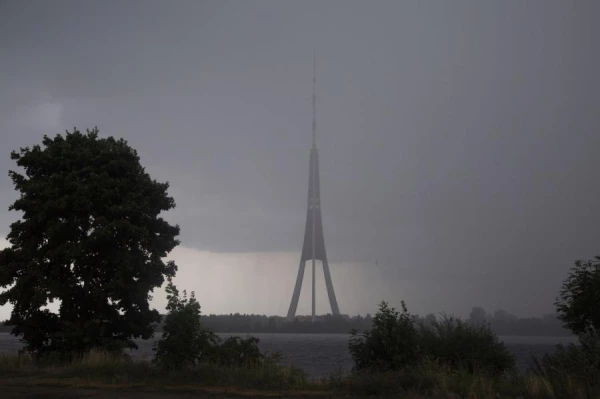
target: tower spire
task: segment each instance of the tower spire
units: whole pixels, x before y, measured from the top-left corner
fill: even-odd
[[[316,57],[315,50],[313,47],[313,74],[312,97],[312,117],[313,115],[312,124],[312,148],[316,148]]]

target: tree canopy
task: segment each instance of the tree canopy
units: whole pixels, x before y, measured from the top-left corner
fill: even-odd
[[[135,348],[134,338],[149,339],[153,333],[152,324],[160,320],[159,313],[148,306],[153,289],[162,285],[165,278],[174,276],[177,268],[174,262],[162,260],[178,243],[179,227],[170,225],[159,214],[175,207],[174,199],[167,194],[169,185],[152,179],[141,165],[138,154],[123,139],[99,138],[97,128],[82,133],[74,128],[73,132],[51,138],[45,135],[41,144],[11,152],[11,157],[24,171],[24,175],[11,170],[9,174],[20,197],[8,208],[22,213],[21,219],[12,224],[7,239],[11,245],[0,253],[0,287],[9,288],[0,294],[0,306],[9,303],[14,306],[8,324],[13,326],[12,334],[22,337],[27,351],[40,355],[47,352],[78,353],[94,348],[119,351],[125,347]],[[58,313],[51,312],[46,306],[59,301]]]

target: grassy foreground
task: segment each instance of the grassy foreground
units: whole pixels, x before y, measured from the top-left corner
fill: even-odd
[[[166,372],[143,360],[133,360],[101,352],[91,352],[85,356],[66,364],[36,361],[28,356],[0,356],[0,384],[52,385],[86,387],[141,388],[176,390],[196,390],[208,392],[255,396],[278,394],[298,396],[393,396],[413,398],[562,398],[562,393],[555,392],[552,382],[540,376],[530,375],[498,376],[473,375],[469,373],[440,367],[430,362],[424,362],[421,366],[401,371],[382,373],[360,373],[347,376],[337,373],[319,381],[311,380],[303,370],[267,363],[254,368],[226,367],[207,365],[176,371]],[[574,383],[569,388],[568,397],[576,399],[590,397],[583,388]]]
[[[154,388],[171,387],[193,388],[198,387],[217,387],[274,390],[300,390],[313,387],[303,370],[266,363],[260,367],[248,368],[219,366],[210,364],[174,371],[165,371],[144,360],[136,360],[104,352],[92,351],[84,356],[68,363],[49,361],[38,361],[27,355],[0,356],[0,378],[4,384],[8,381],[19,382],[66,385],[89,386],[148,387]]]

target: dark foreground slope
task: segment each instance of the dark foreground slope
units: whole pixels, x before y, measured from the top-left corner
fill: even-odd
[[[295,393],[291,395],[286,394],[252,391],[230,390],[219,388],[204,389],[184,388],[166,388],[158,390],[151,390],[144,388],[100,387],[75,387],[44,385],[15,385],[13,381],[7,384],[0,382],[0,387],[3,398],[28,399],[47,399],[51,398],[62,399],[78,399],[82,398],[105,399],[184,399],[193,398],[202,399],[215,398],[222,399],[259,398],[266,397],[304,398],[330,397],[332,396],[316,393]]]

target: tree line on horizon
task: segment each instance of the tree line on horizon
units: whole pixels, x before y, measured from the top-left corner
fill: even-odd
[[[222,333],[323,333],[346,334],[353,329],[364,331],[372,327],[373,318],[369,313],[365,316],[358,315],[354,316],[343,315],[338,318],[330,314],[317,316],[314,324],[310,316],[296,316],[293,321],[289,321],[286,317],[251,314],[229,313],[231,314],[211,314],[202,316],[203,325],[215,332]],[[474,306],[466,322],[473,324],[488,324],[494,333],[503,336],[573,336],[571,332],[565,328],[556,314],[548,314],[541,317],[534,317],[520,318],[504,310],[497,310],[493,313],[488,313],[481,307]],[[423,317],[417,316],[417,318],[429,324],[441,318],[431,313]],[[162,320],[155,330],[158,332],[162,331]]]
[[[202,324],[216,333],[321,333],[346,334],[353,329],[364,331],[372,327],[373,318],[371,314],[351,316],[345,315],[336,318],[330,314],[317,316],[314,325],[310,316],[297,316],[293,321],[289,321],[286,317],[251,314],[229,313],[231,314],[211,314],[202,316]],[[571,332],[565,328],[556,314],[548,314],[541,317],[531,317],[521,318],[504,310],[497,310],[493,313],[488,313],[481,307],[474,307],[466,321],[472,324],[489,324],[493,332],[501,336],[554,336],[559,337],[572,336]],[[441,318],[431,313],[423,317],[416,316],[428,324]],[[161,315],[161,320],[156,326],[155,332],[162,332],[165,315]],[[11,328],[0,323],[0,332],[9,332]]]

